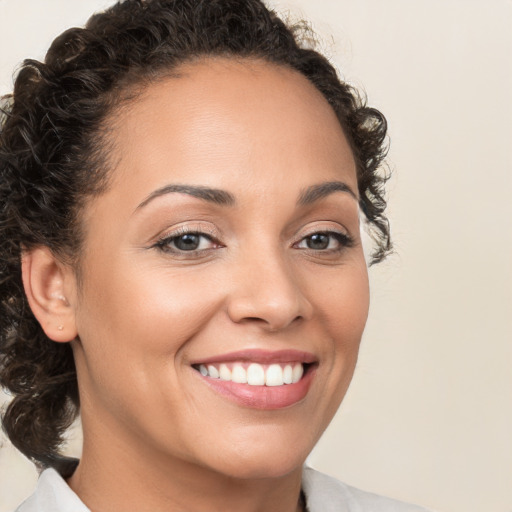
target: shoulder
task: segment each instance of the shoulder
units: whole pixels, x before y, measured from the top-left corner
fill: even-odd
[[[15,512],[90,512],[88,509],[66,483],[62,477],[53,469],[46,469],[40,475],[35,492],[18,507]]]
[[[303,480],[302,484],[308,512],[423,512],[429,512],[427,509],[360,490],[343,483],[327,475],[321,473],[306,466],[303,471]]]

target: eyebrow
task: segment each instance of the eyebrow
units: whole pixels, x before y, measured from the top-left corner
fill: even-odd
[[[171,184],[160,188],[154,191],[150,194],[137,206],[136,211],[144,207],[153,200],[164,195],[171,193],[180,193],[185,194],[222,206],[234,206],[236,203],[236,199],[231,193],[224,190],[201,186]],[[297,202],[298,205],[303,206],[311,204],[336,192],[346,192],[358,202],[358,197],[354,192],[346,183],[339,181],[331,181],[318,184],[308,187],[302,191]]]
[[[356,194],[346,183],[339,181],[332,181],[310,186],[302,191],[299,197],[298,202],[299,205],[304,206],[311,204],[336,192],[344,192],[352,196],[358,203],[359,199]]]
[[[171,193],[179,193],[186,194],[209,202],[223,206],[233,206],[236,202],[234,196],[230,193],[226,191],[218,189],[202,186],[185,185],[171,184],[158,189],[154,191],[148,196],[137,206],[136,211],[144,207],[153,200],[158,197]]]

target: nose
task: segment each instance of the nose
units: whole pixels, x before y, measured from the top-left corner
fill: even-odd
[[[262,259],[261,254],[254,254],[242,265],[238,265],[233,277],[234,281],[232,290],[228,302],[228,314],[231,320],[236,323],[245,323],[249,322],[258,323],[268,331],[276,331],[284,329],[292,324],[311,317],[313,308],[306,295],[304,285],[294,271],[290,264],[276,256],[265,255]]]

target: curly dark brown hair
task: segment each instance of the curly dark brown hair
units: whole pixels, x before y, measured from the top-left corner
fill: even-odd
[[[380,112],[367,106],[359,94],[339,77],[331,64],[311,47],[311,33],[305,23],[288,26],[259,0],[123,0],[106,11],[92,16],[84,28],[71,28],[55,39],[43,62],[26,60],[17,75],[13,94],[3,98],[0,139],[0,384],[14,396],[3,417],[3,428],[14,445],[40,467],[52,466],[65,473],[71,462],[59,453],[64,433],[78,413],[79,403],[75,367],[70,345],[49,340],[29,308],[21,280],[21,250],[45,245],[55,254],[76,265],[83,237],[80,227],[80,213],[86,199],[101,193],[108,187],[109,152],[105,131],[109,117],[122,102],[131,100],[150,83],[191,60],[212,56],[261,59],[296,70],[309,79],[323,95],[336,113],[353,151],[357,166],[360,205],[376,243],[372,263],[382,260],[391,248],[383,191],[386,175],[382,165],[386,150],[386,121]]]

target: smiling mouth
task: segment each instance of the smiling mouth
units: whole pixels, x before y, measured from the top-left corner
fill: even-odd
[[[203,377],[252,386],[260,386],[275,387],[288,385],[298,383],[307,372],[311,364],[298,362],[263,364],[252,362],[231,362],[192,365]]]
[[[306,397],[317,373],[319,362],[316,356],[312,353],[295,350],[282,350],[272,351],[257,349],[248,349],[211,357],[201,360],[192,361],[191,365],[197,376],[207,385],[210,390],[232,402],[245,408],[265,410],[274,410],[290,407],[303,401]]]

